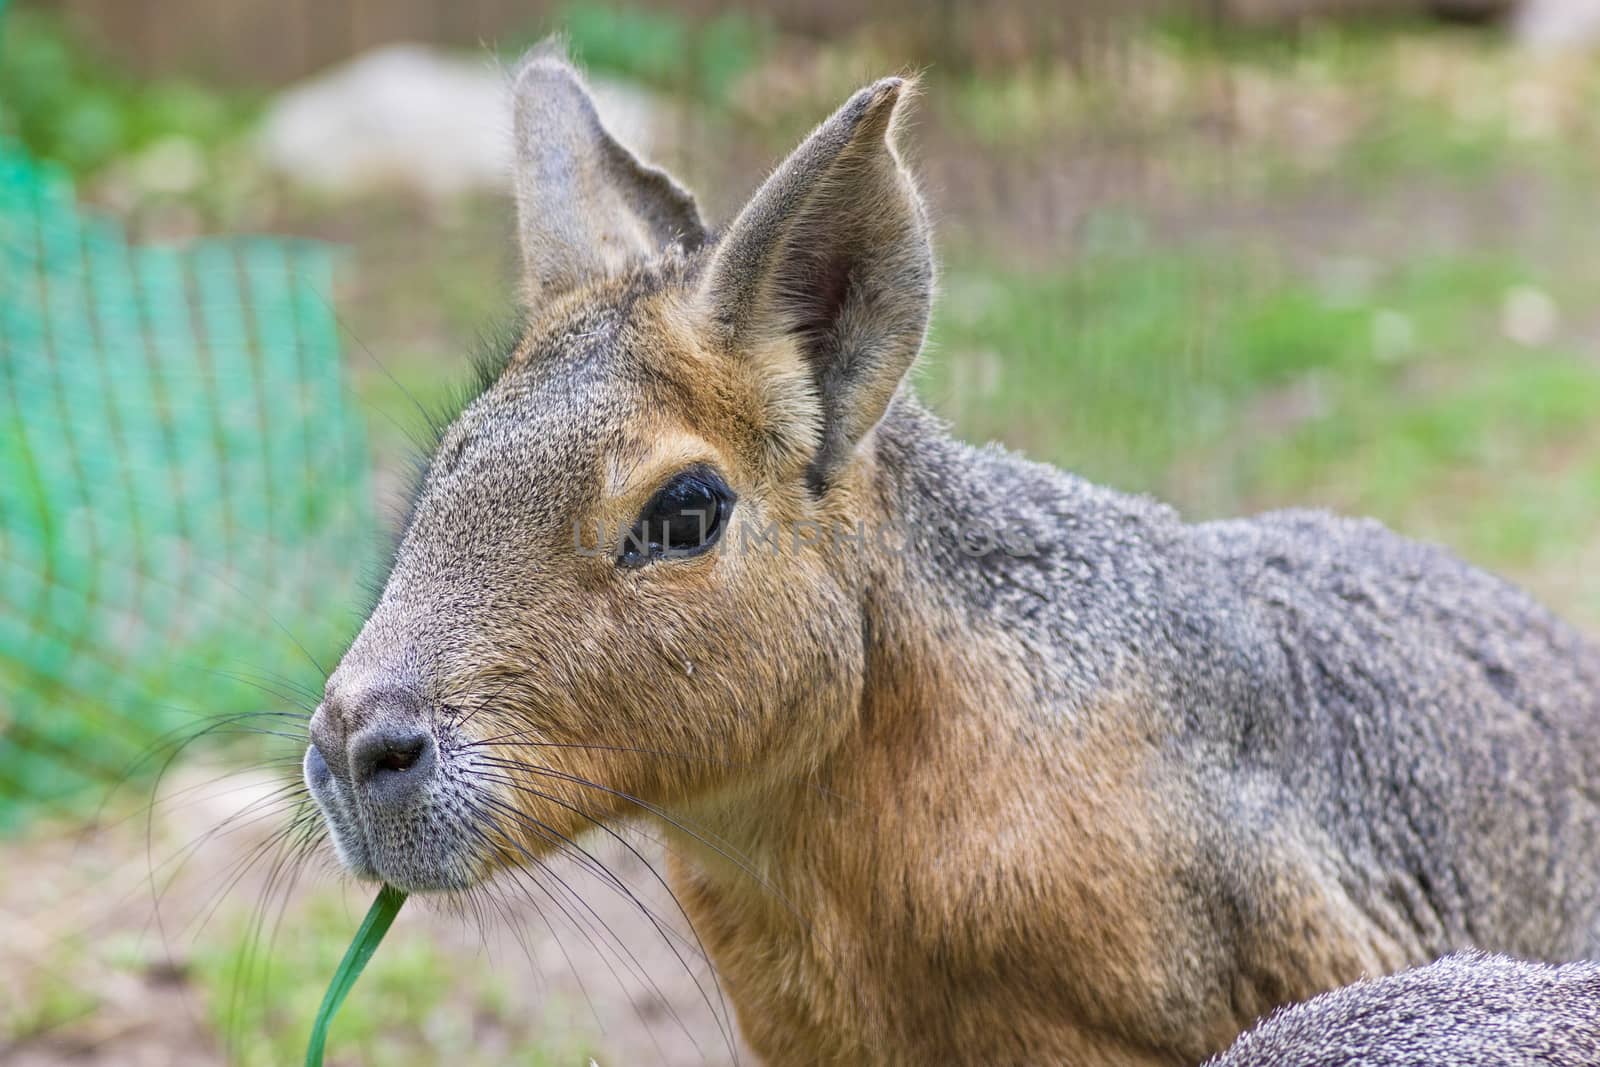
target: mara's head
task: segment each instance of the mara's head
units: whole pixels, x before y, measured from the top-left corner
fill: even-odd
[[[842,736],[860,699],[864,667],[858,542],[831,536],[874,521],[872,433],[922,346],[934,272],[924,212],[893,142],[908,87],[890,78],[858,91],[774,172],[723,234],[707,233],[691,196],[663,172],[641,162],[606,132],[577,73],[548,47],[526,58],[515,75],[516,187],[526,318],[502,369],[440,437],[378,603],[331,678],[312,723],[304,773],[349,869],[411,890],[460,888],[549,851],[598,821],[643,809],[719,802],[778,778],[801,776]]]

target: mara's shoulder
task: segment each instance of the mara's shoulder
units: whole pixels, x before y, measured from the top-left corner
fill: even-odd
[[[1407,538],[1374,519],[1345,517],[1325,511],[1296,509],[1268,512],[1253,517],[1201,522],[1185,528],[1198,553],[1218,563],[1230,582],[1268,602],[1304,607],[1310,600],[1338,602],[1345,609],[1390,616],[1417,614],[1501,615],[1508,612],[1521,616],[1545,614],[1530,597],[1510,582],[1470,564],[1442,546]]]
[[[1514,583],[1466,561],[1445,547],[1405,537],[1375,520],[1344,517],[1316,510],[1287,510],[1246,518],[1199,523],[1185,528],[1196,554],[1212,562],[1219,579],[1274,631],[1292,630],[1304,641],[1341,643],[1376,657],[1379,646],[1416,655],[1465,655],[1500,680],[1527,674],[1600,682],[1600,654],[1587,637]]]
[[[1247,517],[1196,523],[1185,528],[1197,551],[1221,563],[1236,580],[1274,582],[1285,580],[1309,586],[1334,586],[1359,597],[1361,590],[1388,589],[1393,594],[1417,595],[1433,600],[1458,596],[1467,601],[1505,601],[1532,608],[1532,599],[1515,585],[1462,559],[1446,547],[1404,536],[1375,519],[1350,517],[1313,509],[1287,509]]]
[[[1245,517],[1196,522],[1187,528],[1192,541],[1205,552],[1222,560],[1261,564],[1283,572],[1374,568],[1403,575],[1419,573],[1440,567],[1463,568],[1469,566],[1442,547],[1404,537],[1376,519],[1345,516],[1319,509],[1283,509]]]

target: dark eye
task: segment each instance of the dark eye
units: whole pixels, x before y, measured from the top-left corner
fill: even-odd
[[[708,467],[695,467],[678,474],[657,492],[644,509],[634,527],[623,540],[617,562],[624,567],[639,567],[662,558],[680,558],[697,554],[711,547],[719,538],[735,497],[725,482]]]

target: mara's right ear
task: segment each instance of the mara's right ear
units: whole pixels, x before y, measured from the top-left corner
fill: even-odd
[[[929,231],[920,198],[893,145],[897,109],[909,89],[901,78],[886,78],[858,92],[802,144],[761,187],[718,244],[698,296],[719,342],[737,359],[756,359],[773,383],[805,383],[798,389],[780,389],[781,418],[804,418],[803,435],[816,443],[807,474],[813,490],[823,491],[860,440],[876,425],[921,347],[930,312],[934,270]]]
[[[618,274],[631,261],[649,258],[675,244],[692,251],[704,242],[705,230],[692,196],[661,170],[643,163],[607,132],[578,72],[566,61],[559,41],[547,40],[522,57],[514,76],[515,188],[526,298],[530,304],[557,296],[585,282]]]

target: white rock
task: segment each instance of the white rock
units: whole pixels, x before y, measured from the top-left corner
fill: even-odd
[[[1522,0],[1514,14],[1514,31],[1519,41],[1533,48],[1551,51],[1600,46],[1600,0]]]
[[[282,93],[266,116],[258,143],[266,165],[299,183],[338,196],[378,189],[402,189],[440,200],[474,190],[507,189],[513,155],[508,73],[493,60],[457,58],[420,45],[400,44],[373,50]],[[647,156],[657,121],[655,102],[641,89],[600,81],[591,85],[603,120],[620,140]]]

